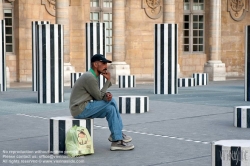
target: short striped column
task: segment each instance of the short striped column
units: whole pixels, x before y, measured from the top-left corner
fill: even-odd
[[[177,84],[177,72],[178,48],[178,25],[176,24],[155,24],[155,48],[154,46],[155,51],[154,72],[155,72],[154,77],[154,93],[157,94],[176,94],[178,93]]]
[[[221,140],[212,143],[212,166],[249,166],[250,164],[250,140]]]
[[[195,83],[194,80],[194,78],[178,78],[178,87],[193,87]]]
[[[246,29],[245,46],[245,101],[250,101],[250,25],[248,25],[247,27],[246,25]]]
[[[1,54],[0,61],[0,84],[2,85],[0,89],[0,91],[7,91],[7,81],[6,64],[6,45],[5,34],[6,36],[5,27],[5,20],[1,20],[0,23],[0,41],[1,39],[0,50]]]
[[[234,125],[235,127],[244,128],[250,128],[250,106],[236,106],[234,109]]]
[[[208,73],[193,73],[193,77],[195,80],[195,86],[200,86],[209,84],[208,83]]]
[[[37,25],[45,24],[49,24],[51,22],[47,21],[33,21],[31,22],[32,30],[32,91],[37,91],[37,84],[38,76],[37,78],[38,72],[38,68],[37,70],[38,62],[38,43],[37,39],[38,41]]]
[[[106,57],[105,44],[106,37],[105,34],[105,23],[98,22],[95,22],[91,23],[86,23],[86,71],[88,71],[91,67],[91,57],[96,54],[101,54],[105,56],[103,57]],[[102,88],[105,83],[106,79],[101,75],[99,77],[99,86],[101,90]]]
[[[38,52],[39,50],[38,59],[38,103],[58,103],[63,102],[64,98],[64,77],[63,68],[64,64],[63,57],[63,26],[58,24],[46,24],[42,25],[37,25],[38,39]]]
[[[74,85],[74,84],[79,77],[83,74],[85,73],[71,73],[71,89]]]
[[[118,79],[119,88],[134,88],[136,86],[135,81],[135,76],[133,75],[120,75],[119,74]]]
[[[140,113],[144,113],[149,111],[149,97],[147,96],[119,96],[119,112],[122,114],[129,114]]]
[[[92,139],[93,141],[93,130],[94,120],[92,119],[75,119],[71,116],[65,116],[61,117],[54,117],[50,118],[49,123],[48,143],[48,148],[50,153],[57,154],[64,154],[66,149],[65,143],[66,135],[70,128],[76,125],[79,126],[81,126],[87,128]]]

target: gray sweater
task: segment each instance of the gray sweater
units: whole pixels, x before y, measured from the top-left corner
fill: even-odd
[[[99,89],[98,80],[90,71],[89,71],[85,73],[79,78],[78,78],[73,87],[71,93],[69,104],[70,111],[72,116],[74,117],[78,115],[83,111],[90,100],[103,100],[107,101],[106,96],[105,94],[108,88],[112,85],[110,81],[108,79],[101,90]]]

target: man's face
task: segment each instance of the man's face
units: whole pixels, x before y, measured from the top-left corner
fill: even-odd
[[[100,73],[98,74],[106,73],[107,69],[107,63],[106,62],[96,61],[95,64],[96,62],[96,67],[98,72]]]

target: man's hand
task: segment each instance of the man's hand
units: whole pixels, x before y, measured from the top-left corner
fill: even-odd
[[[110,92],[106,92],[106,95],[107,101],[111,101],[112,99],[112,94]]]
[[[107,80],[111,80],[110,79],[111,76],[109,71],[105,70],[102,74]]]

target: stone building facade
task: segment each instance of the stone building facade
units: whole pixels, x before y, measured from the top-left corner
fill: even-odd
[[[85,72],[86,40],[85,36],[85,23],[95,21],[104,21],[109,29],[107,40],[107,57],[113,61],[109,68],[113,75],[113,83],[119,74],[134,74],[138,80],[153,80],[154,76],[154,25],[164,23],[173,23],[178,24],[178,55],[179,77],[190,77],[192,73],[203,72],[208,72],[211,80],[224,80],[228,76],[244,76],[245,40],[245,26],[250,24],[249,0],[169,0],[80,0],[0,0],[0,17],[7,21],[10,32],[6,36],[6,46],[7,50],[6,57],[6,63],[9,70],[10,82],[32,82],[32,40],[31,21],[50,21],[51,24],[64,24],[64,60],[65,82],[69,81],[69,72]]]

